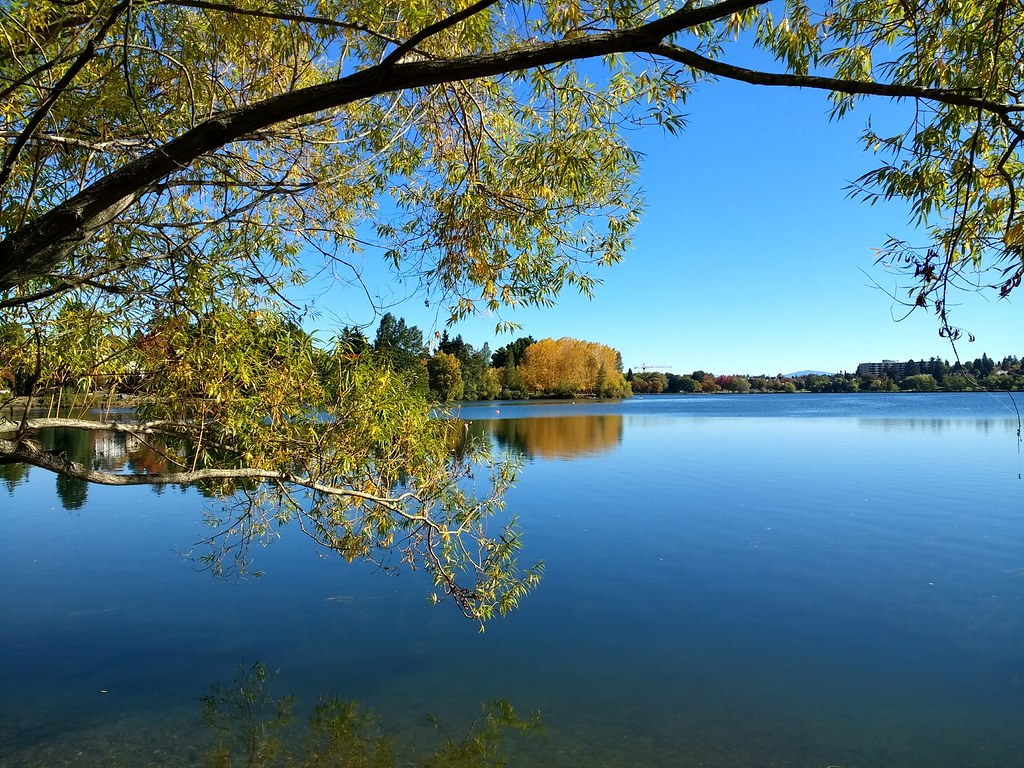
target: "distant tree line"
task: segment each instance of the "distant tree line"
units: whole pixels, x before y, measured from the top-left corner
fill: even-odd
[[[935,357],[928,360],[911,360],[883,369],[881,375],[869,374],[859,375],[845,372],[834,374],[810,374],[802,376],[773,376],[716,375],[702,370],[683,375],[653,371],[638,372],[627,371],[626,378],[635,394],[682,393],[812,392],[817,393],[927,391],[1024,390],[1024,372],[1021,358],[1009,355],[998,361],[984,354],[975,360],[950,363]]]
[[[862,375],[843,373],[831,376],[811,375],[804,378],[801,388],[814,392],[835,392],[878,391],[885,392],[908,391],[965,391],[986,390],[1007,391],[1024,390],[1024,373],[1021,359],[1016,356],[1007,356],[998,362],[984,353],[979,359],[950,362],[934,357],[928,360],[909,360],[897,366],[883,368],[881,375],[870,374]]]
[[[786,376],[717,375],[700,369],[681,375],[657,371],[623,372],[622,354],[607,345],[569,338],[536,340],[531,336],[520,337],[492,352],[487,342],[477,349],[458,335],[451,337],[446,331],[428,343],[420,329],[388,312],[381,319],[372,342],[359,328],[346,326],[326,350],[297,326],[259,314],[242,320],[253,333],[265,339],[266,357],[272,364],[276,349],[282,344],[308,346],[323,383],[343,375],[348,361],[368,355],[399,373],[409,389],[439,403],[462,400],[523,399],[532,397],[619,398],[639,394],[684,393],[791,393],[802,391],[820,393],[925,391],[1024,390],[1024,374],[1021,357],[1007,356],[998,361],[985,354],[975,360],[951,363],[938,358],[911,360],[883,368],[881,375],[845,373]],[[21,325],[0,325],[0,389],[19,395],[28,394],[35,380],[35,361],[26,353],[30,346]],[[138,358],[120,360],[107,375],[119,392],[131,393],[133,381],[140,384],[150,366],[146,350],[165,355],[171,334],[157,322],[153,327],[136,331],[142,339]],[[175,329],[179,346],[187,347],[190,335],[202,332],[200,326]],[[78,387],[79,372],[69,363],[65,376],[70,394]],[[196,387],[210,389],[201,371],[197,371]],[[102,340],[93,340],[95,348],[103,348]]]
[[[776,392],[797,392],[797,387],[793,380],[780,376],[775,377],[732,375],[718,375],[702,370],[696,370],[689,374],[681,375],[652,371],[638,373],[628,370],[626,376],[635,394],[685,393],[723,393]]]

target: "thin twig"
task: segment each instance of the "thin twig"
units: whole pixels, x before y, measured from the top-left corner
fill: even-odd
[[[40,104],[36,112],[28,122],[11,148],[0,171],[0,188],[6,185],[21,152],[36,129],[46,117],[58,99],[68,87],[84,66],[95,56],[97,46],[102,40],[121,14],[130,6],[131,0],[122,0],[111,12],[109,17],[89,41],[84,49]]]

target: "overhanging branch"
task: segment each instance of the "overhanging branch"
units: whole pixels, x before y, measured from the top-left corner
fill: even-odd
[[[311,478],[279,470],[247,467],[237,468],[208,468],[177,472],[146,474],[124,474],[92,468],[69,459],[57,453],[43,450],[28,442],[0,439],[0,463],[22,463],[99,485],[118,486],[163,485],[187,485],[218,480],[247,480],[279,482],[301,487],[329,496],[349,498],[373,503],[410,520],[422,521],[423,517],[406,512],[403,507],[404,503],[421,501],[414,493],[407,493],[395,497],[379,496],[345,487],[317,481]]]
[[[664,41],[673,34],[765,4],[768,0],[727,0],[698,9],[688,6],[638,27],[532,44],[495,52],[442,59],[384,62],[331,82],[282,94],[251,105],[221,113],[111,173],[0,241],[0,291],[9,290],[30,280],[54,272],[57,264],[163,179],[231,142],[255,140],[259,132],[275,125],[381,95],[442,84],[496,76],[578,60],[631,52],[655,54],[710,74],[759,85],[815,88],[834,92],[918,99],[974,107],[1003,116],[1024,111],[1024,105],[990,101],[965,91],[763,72],[728,65]],[[426,34],[449,23],[451,17],[427,27],[419,34]],[[477,10],[489,4],[482,0],[466,10]]]
[[[158,420],[132,423],[128,422],[86,420],[63,418],[40,418],[28,419],[16,423],[0,417],[0,435],[13,433],[22,430],[34,431],[50,428],[62,428],[89,431],[113,432],[138,436],[147,435],[180,435],[186,431],[187,425],[174,421]]]
[[[160,147],[132,161],[32,221],[0,242],[0,292],[49,272],[111,219],[111,213],[123,210],[163,178],[194,163],[198,158],[230,143],[250,137],[255,132],[292,119],[332,109],[384,94],[447,83],[500,75],[554,64],[614,54],[648,50],[668,35],[763,4],[768,0],[728,0],[702,8],[686,7],[640,27],[523,46],[510,50],[452,58],[376,65],[338,80],[272,97],[261,102],[219,114]]]
[[[686,65],[706,73],[755,85],[797,88],[808,88],[857,95],[871,95],[892,98],[908,98],[929,100],[952,105],[974,107],[992,113],[1002,115],[1024,112],[1024,104],[1004,104],[986,99],[961,90],[930,88],[910,85],[893,84],[784,73],[770,73],[739,67],[705,57],[691,50],[665,43],[661,43],[651,48],[649,52]]]

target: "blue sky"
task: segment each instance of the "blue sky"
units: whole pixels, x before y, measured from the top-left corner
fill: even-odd
[[[898,120],[901,108],[879,101],[866,101],[840,122],[829,122],[826,94],[724,82],[700,86],[686,104],[688,127],[676,137],[652,128],[634,133],[633,146],[645,154],[640,180],[647,199],[646,213],[634,236],[634,249],[621,264],[595,272],[603,281],[592,301],[566,293],[554,308],[502,313],[522,326],[521,334],[494,336],[495,318],[478,317],[450,329],[478,348],[487,341],[493,349],[523,334],[537,338],[569,336],[607,344],[621,351],[626,367],[649,366],[682,374],[698,369],[727,373],[774,374],[806,369],[832,371],[853,370],[860,361],[954,356],[949,342],[939,337],[935,316],[921,310],[898,322],[905,311],[871,281],[895,291],[897,279],[875,264],[874,249],[884,244],[887,234],[911,236],[905,209],[896,203],[871,206],[846,198],[846,184],[878,163],[856,141],[870,113],[876,120]],[[976,334],[975,343],[958,342],[960,357],[1023,355],[1021,298],[1004,301],[964,294],[954,312],[954,323]],[[444,308],[426,307],[368,253],[363,276],[371,292],[399,303],[390,310],[428,333],[445,325]],[[375,316],[364,294],[337,285],[314,301],[321,314],[310,326],[326,333],[348,323],[375,327]]]

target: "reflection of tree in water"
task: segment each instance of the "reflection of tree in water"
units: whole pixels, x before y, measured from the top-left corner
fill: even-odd
[[[44,436],[44,448],[65,455],[69,460],[88,465],[92,464],[94,453],[92,435],[82,430],[61,428],[48,430],[48,435]],[[76,510],[85,505],[88,493],[88,483],[84,480],[64,475],[59,473],[56,477],[56,491],[65,510]]]
[[[24,464],[11,462],[12,463],[0,463],[0,479],[6,486],[9,493],[13,495],[15,487],[23,482],[28,473],[28,466]]]
[[[612,450],[622,441],[623,416],[607,414],[497,420],[479,420],[469,423],[464,437],[494,438],[501,447],[520,453],[528,457],[569,458]],[[71,460],[91,467],[145,474],[161,474],[167,471],[168,463],[161,446],[150,446],[135,437],[121,433],[62,428],[41,430],[39,436],[44,449],[61,453]],[[88,482],[59,474],[56,478],[56,489],[65,510],[79,510],[87,500]],[[0,477],[10,492],[27,477],[28,467],[22,464],[0,464]],[[197,487],[204,496],[217,497],[246,486],[247,481],[215,482]],[[153,485],[154,492],[161,493],[164,489],[159,485]]]
[[[500,446],[523,454],[528,457],[540,456],[546,458],[569,458],[612,450],[621,443],[623,428],[623,417],[619,415],[585,415],[548,418],[532,418],[497,420],[478,420],[469,425],[471,434],[492,435]]]
[[[81,509],[87,500],[88,490],[88,483],[82,479],[71,477],[59,473],[56,477],[56,491],[64,509],[69,511]]]
[[[39,431],[38,437],[43,449],[57,454],[74,462],[96,469],[121,471],[132,474],[165,474],[169,465],[168,454],[189,455],[190,451],[186,444],[176,445],[174,451],[170,451],[167,440],[155,440],[150,444],[136,436],[120,432],[66,428],[47,428]],[[78,510],[86,503],[89,482],[59,473],[56,477],[56,490],[65,510]],[[240,489],[256,487],[256,480],[214,480],[192,486],[206,498],[220,498],[230,495]],[[28,467],[23,464],[0,465],[0,480],[5,481],[10,491],[28,475]],[[156,484],[149,487],[158,495],[164,492],[164,486]],[[213,462],[222,458],[214,455]]]
[[[212,746],[204,755],[203,764],[218,768],[237,766],[256,768],[285,765],[301,768],[326,768],[330,766],[361,766],[365,768],[393,768],[398,765],[413,764],[430,768],[491,768],[507,765],[510,736],[535,732],[540,729],[539,714],[523,719],[505,699],[489,702],[461,736],[446,736],[438,747],[413,763],[399,756],[394,735],[385,732],[371,713],[354,702],[331,698],[316,707],[301,737],[292,730],[295,699],[291,696],[275,697],[269,689],[270,675],[263,664],[257,663],[250,668],[242,667],[236,680],[229,685],[215,685],[210,694],[201,698],[203,719],[213,738]],[[434,718],[430,718],[439,729],[440,723]]]
[[[72,461],[97,469],[116,470],[124,469],[137,473],[160,473],[166,470],[166,460],[159,451],[154,450],[136,437],[122,433],[61,428],[40,430],[39,439],[44,449],[57,453]],[[56,490],[65,510],[79,510],[87,500],[88,483],[81,479],[59,474],[56,478]],[[24,464],[0,466],[0,477],[7,479],[9,490],[20,482],[28,472]],[[153,486],[154,490],[161,491],[160,486]]]

